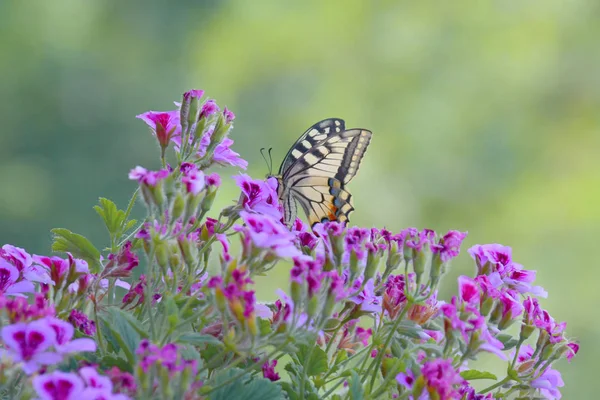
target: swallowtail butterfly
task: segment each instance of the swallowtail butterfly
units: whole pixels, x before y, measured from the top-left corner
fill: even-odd
[[[296,217],[298,202],[307,216],[311,227],[320,222],[332,221],[347,222],[349,214],[354,210],[351,201],[351,195],[345,187],[356,174],[364,154],[371,140],[372,132],[364,129],[346,129],[344,120],[331,118],[319,122],[310,127],[295,143],[284,158],[276,177],[278,181],[278,195],[284,210],[284,221],[288,227],[292,225]]]

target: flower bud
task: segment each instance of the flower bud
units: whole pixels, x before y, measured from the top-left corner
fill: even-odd
[[[182,194],[181,193],[177,193],[172,203],[171,212],[171,217],[173,220],[177,220],[185,211],[185,200]]]
[[[380,251],[371,251],[369,250],[365,269],[364,273],[364,277],[365,281],[367,281],[375,276],[376,271],[377,272],[382,255]]]
[[[155,251],[156,259],[163,272],[165,272],[169,262],[169,253],[167,245],[164,242],[160,242],[156,244]]]
[[[522,342],[528,339],[533,333],[536,329],[534,326],[526,324],[522,324],[521,327],[519,339]]]
[[[480,308],[480,314],[485,317],[485,316],[489,316],[488,315],[494,306],[495,302],[495,301],[492,297],[485,295],[483,295],[483,300],[481,301]]]
[[[318,308],[320,304],[319,299],[317,296],[312,296],[314,297],[310,298],[308,302],[307,313],[309,317],[315,316],[318,310]]]
[[[300,303],[303,297],[302,293],[303,291],[303,285],[295,281],[291,281],[291,296],[294,303],[295,304],[302,304]]]
[[[210,210],[216,196],[217,188],[215,187],[209,187],[200,205],[201,210],[202,212],[206,212]]]
[[[419,283],[421,282],[421,277],[425,271],[427,256],[424,249],[418,250],[413,248],[413,268],[416,275],[416,282]]]
[[[255,314],[253,312],[246,320],[247,326],[249,331],[251,335],[256,336],[258,333],[258,331]]]

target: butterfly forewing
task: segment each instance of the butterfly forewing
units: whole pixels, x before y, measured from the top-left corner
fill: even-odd
[[[345,130],[345,124],[343,120],[335,118],[331,118],[318,122],[311,127],[302,135],[290,149],[284,158],[279,171],[279,175],[283,175],[285,171],[303,155],[317,144],[334,135]]]
[[[317,123],[302,135],[284,159],[280,172],[282,188],[281,197],[285,213],[284,218],[286,223],[290,226],[296,214],[295,199],[299,202],[309,219],[311,225],[329,220],[336,220],[342,222],[348,221],[348,216],[354,209],[351,203],[351,196],[344,186],[355,176],[372,135],[370,131],[359,129],[345,130],[344,121],[337,119],[329,119]]]

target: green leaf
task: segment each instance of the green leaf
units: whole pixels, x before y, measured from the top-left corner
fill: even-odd
[[[298,358],[299,362],[303,367],[306,372],[307,376],[315,376],[328,371],[328,362],[327,355],[324,350],[317,346],[311,347],[304,345],[300,345],[299,350],[296,354]]]
[[[81,235],[72,232],[63,228],[55,228],[50,231],[54,234],[53,239],[52,250],[56,252],[69,252],[76,258],[80,258],[88,262],[90,268],[90,272],[95,273],[99,273],[102,267],[100,260],[100,251],[96,249],[88,239]]]
[[[272,334],[272,325],[269,320],[260,318],[258,318],[258,330],[261,336],[268,336],[271,332]]]
[[[110,235],[111,239],[118,236],[121,232],[121,228],[123,224],[125,216],[125,212],[118,209],[115,203],[108,199],[104,198],[100,198],[99,201],[100,205],[94,206],[94,210],[101,216]]]
[[[352,375],[350,379],[349,386],[349,396],[351,400],[362,400],[364,397],[362,384],[360,379],[356,371],[352,370],[351,373]]]
[[[496,338],[502,342],[504,346],[503,350],[508,350],[514,348],[518,343],[518,339],[513,338],[513,336],[508,334],[502,333],[497,335],[496,334]]]
[[[465,370],[460,373],[461,377],[466,380],[488,379],[497,380],[498,378],[493,374],[489,372],[474,370]]]
[[[397,332],[402,335],[406,336],[412,339],[419,339],[422,337],[423,331],[419,325],[412,321],[407,320],[402,322],[398,325]]]
[[[138,347],[140,340],[140,336],[138,333],[129,322],[127,318],[123,316],[124,312],[114,312],[115,307],[110,308],[108,314],[112,317],[108,319],[103,316],[99,317],[104,321],[123,351],[127,359],[131,364],[135,364],[135,351]]]
[[[283,394],[280,386],[264,378],[251,378],[249,374],[238,368],[234,368],[222,372],[216,375],[215,380],[209,383],[210,387],[218,387],[221,385],[226,384],[207,395],[209,400],[228,400],[232,399],[241,400],[279,400],[283,398]]]
[[[195,346],[208,345],[212,345],[223,346],[222,342],[213,336],[208,334],[203,334],[195,332],[186,332],[181,335],[177,338],[176,342],[181,343],[186,343],[191,344]]]
[[[147,329],[143,326],[142,322],[137,319],[131,314],[124,311],[119,308],[115,307],[111,307],[107,310],[112,316],[114,318],[122,318],[138,333],[140,337],[145,339],[149,338],[149,333]]]
[[[100,367],[104,370],[109,369],[115,366],[124,371],[128,372],[133,373],[133,364],[131,364],[124,358],[112,355],[107,355],[102,357],[100,361]]]

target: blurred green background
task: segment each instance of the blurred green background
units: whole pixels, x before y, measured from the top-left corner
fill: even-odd
[[[516,261],[538,272],[538,281],[551,295],[543,304],[557,320],[568,320],[568,333],[581,340],[582,351],[572,364],[562,363],[565,399],[596,398],[596,362],[600,355],[600,346],[594,345],[600,333],[597,246],[600,228],[600,2],[579,0],[449,2],[345,1],[180,1],[171,3],[152,1],[31,1],[3,0],[0,7],[0,243],[11,243],[38,254],[49,252],[51,227],[64,227],[87,236],[100,247],[106,244],[104,229],[92,208],[99,196],[109,197],[123,207],[136,185],[127,179],[128,170],[139,164],[151,168],[159,166],[157,146],[145,125],[133,117],[147,110],[170,110],[186,89],[200,88],[237,113],[234,149],[250,162],[249,174],[260,178],[267,172],[258,148],[273,146],[277,165],[293,141],[311,124],[326,117],[344,117],[348,127],[364,127],[375,133],[358,177],[350,185],[357,207],[352,223],[398,230],[409,226],[469,230],[466,247],[478,243],[497,242],[513,246]],[[447,298],[456,287],[455,276],[474,271],[465,251],[454,263],[442,296]],[[260,282],[260,298],[271,299],[276,285],[285,285],[286,273],[282,269],[276,279]],[[230,203],[239,193],[228,179],[219,195],[219,207]],[[237,172],[232,169],[221,169],[225,178]]]

